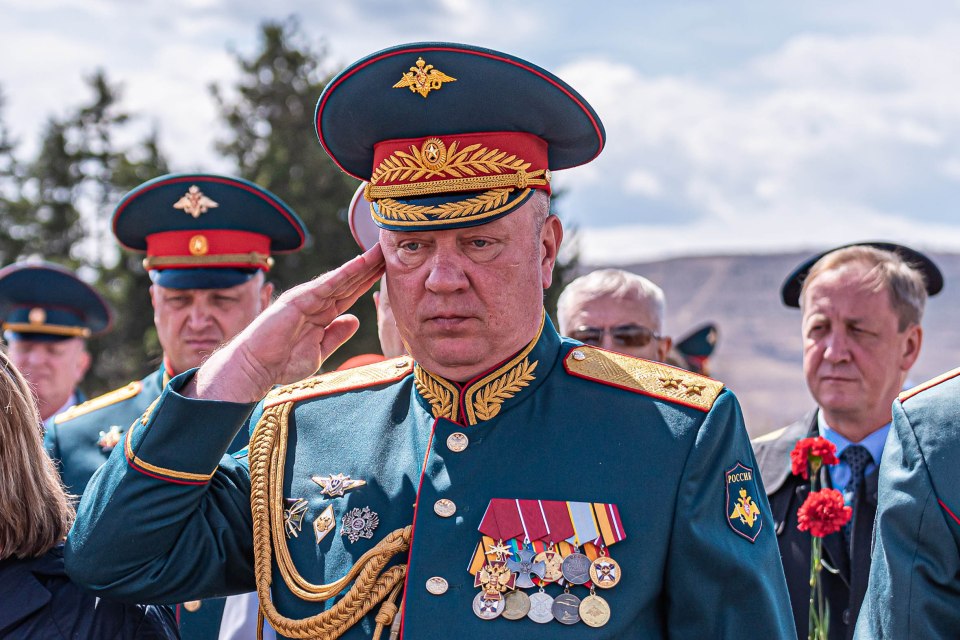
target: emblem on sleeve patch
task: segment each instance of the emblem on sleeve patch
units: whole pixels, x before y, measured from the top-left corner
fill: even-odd
[[[724,473],[726,498],[725,511],[728,523],[734,532],[754,543],[762,527],[762,520],[759,507],[753,498],[759,494],[756,483],[754,470],[738,461],[734,466]]]

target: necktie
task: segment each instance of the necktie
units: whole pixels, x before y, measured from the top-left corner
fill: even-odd
[[[840,458],[846,463],[850,471],[850,478],[844,489],[845,503],[853,508],[853,518],[843,527],[844,543],[852,558],[851,540],[860,498],[863,491],[865,472],[866,468],[873,460],[869,451],[863,445],[850,445],[840,454]]]

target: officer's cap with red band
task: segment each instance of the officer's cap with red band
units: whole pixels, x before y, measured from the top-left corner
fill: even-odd
[[[113,230],[119,242],[129,250],[146,253],[144,264],[155,284],[173,289],[199,289],[228,288],[246,282],[258,271],[269,271],[273,263],[273,254],[294,252],[302,248],[308,236],[303,223],[285,203],[269,191],[243,179],[209,174],[176,174],[163,176],[144,183],[127,194],[117,206],[113,219]]]
[[[605,143],[604,129],[597,114],[575,90],[553,74],[522,59],[493,50],[453,43],[415,43],[384,50],[355,62],[331,80],[318,101],[315,117],[318,139],[334,161],[345,172],[368,183],[363,192],[373,219],[379,227],[398,231],[454,228],[484,224],[514,211],[538,190],[550,193],[551,171],[587,163],[599,154]]]

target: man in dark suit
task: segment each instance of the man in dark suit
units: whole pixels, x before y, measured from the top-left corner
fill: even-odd
[[[891,407],[918,355],[922,340],[921,319],[927,297],[942,289],[942,275],[929,258],[906,247],[885,243],[866,243],[838,248],[805,261],[787,278],[781,292],[785,304],[802,310],[803,367],[807,385],[819,407],[798,422],[753,441],[757,460],[770,503],[799,637],[808,637],[811,536],[797,529],[797,511],[809,492],[808,482],[791,473],[790,452],[800,438],[822,436],[836,445],[839,464],[822,469],[822,486],[840,489],[854,516],[846,528],[823,538],[824,568],[820,575],[830,611],[830,640],[851,638],[869,576],[872,530],[877,501],[878,466],[891,421]]]

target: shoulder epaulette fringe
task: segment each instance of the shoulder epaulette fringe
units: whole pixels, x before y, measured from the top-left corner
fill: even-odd
[[[724,387],[722,383],[706,377],[666,365],[589,346],[573,348],[566,356],[563,367],[572,375],[709,412]]]
[[[399,380],[413,372],[413,359],[405,356],[359,367],[325,373],[272,390],[265,398],[264,409],[289,402],[296,402],[315,397],[366,388]]]
[[[899,394],[898,398],[901,403],[914,396],[922,392],[954,378],[960,375],[960,368],[957,368],[935,377],[912,388]]]
[[[142,391],[142,381],[134,381],[123,387],[112,391],[74,406],[57,415],[54,420],[55,424],[59,424],[105,407],[113,405],[136,396]]]

